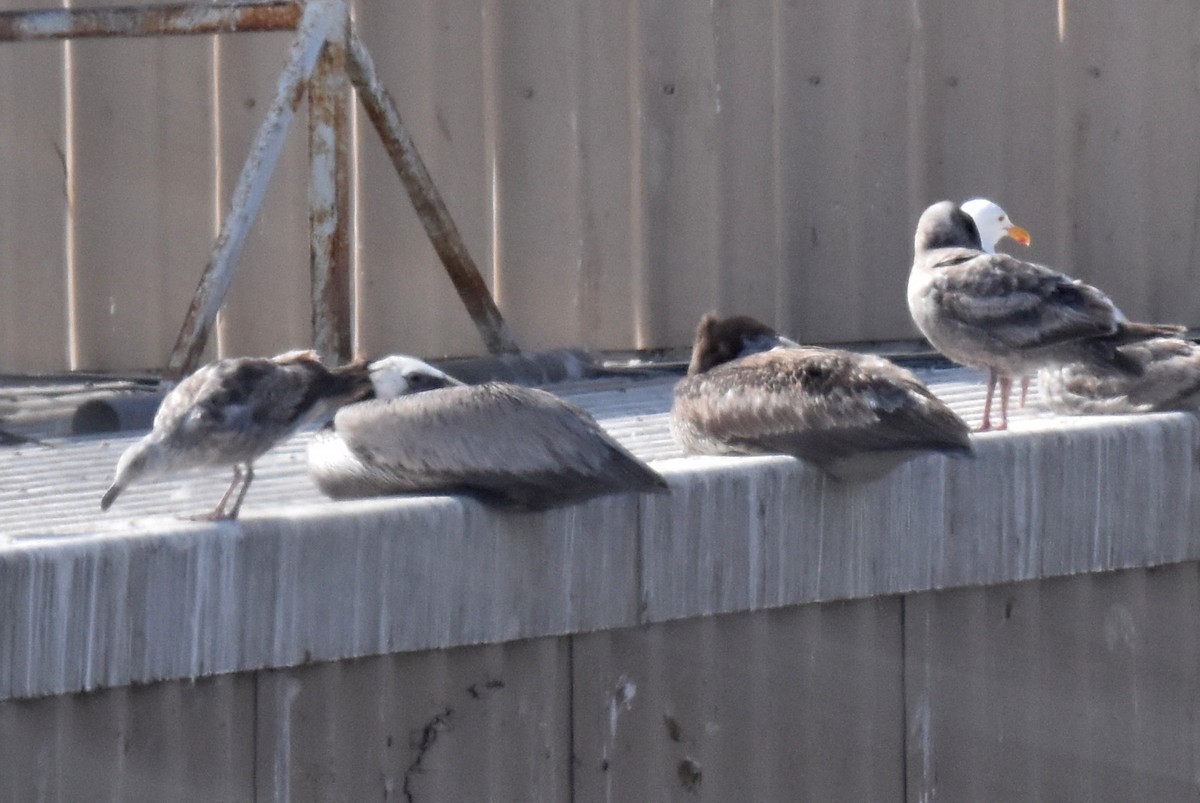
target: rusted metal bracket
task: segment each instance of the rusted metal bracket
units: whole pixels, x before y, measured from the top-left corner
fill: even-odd
[[[346,0],[265,0],[261,1],[0,12],[0,42],[102,37],[207,34],[247,31],[297,30],[275,94],[234,189],[231,205],[167,363],[165,377],[176,380],[195,369],[231,282],[250,227],[256,218],[299,102],[307,93],[309,104],[310,185],[309,190],[314,347],[326,358],[343,361],[352,356],[351,299],[349,108],[350,84],[354,85],[448,274],[491,353],[518,353],[518,348],[399,115],[396,105],[378,78],[371,57],[352,28]]]
[[[401,121],[396,104],[379,79],[369,53],[352,28],[349,38],[348,67],[350,78],[358,92],[368,116],[374,125],[406,189],[429,238],[447,270],[456,289],[491,353],[513,353],[519,350],[409,134]]]
[[[230,209],[167,365],[167,378],[179,378],[195,369],[228,288],[250,224],[257,215],[265,188],[278,159],[287,127],[304,90],[309,98],[311,276],[313,288],[314,347],[327,359],[345,360],[351,357],[348,83],[353,83],[395,166],[432,243],[490,353],[511,353],[519,350],[398,113],[396,105],[379,80],[369,54],[353,30],[344,0],[308,0],[276,95],[241,174]]]
[[[0,11],[0,41],[32,41],[100,37],[184,35],[292,30],[296,28],[301,16],[301,6],[293,0],[274,0],[270,2],[160,5],[156,6],[58,9],[35,11]]]
[[[276,95],[258,132],[234,190],[229,214],[225,218],[208,264],[203,273],[166,368],[165,375],[168,379],[178,379],[194,370],[205,347],[211,327],[224,300],[251,224],[257,215],[284,143],[289,124],[304,93],[304,87],[335,24],[342,21],[335,17],[327,0],[313,0],[306,4],[298,28],[297,36],[290,48],[288,62],[279,79]]]

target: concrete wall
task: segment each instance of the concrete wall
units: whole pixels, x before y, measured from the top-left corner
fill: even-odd
[[[1200,186],[1200,86],[1194,53],[1200,19],[1189,3],[916,0],[889,4],[860,0],[741,2],[693,0],[598,5],[584,0],[418,0],[356,4],[360,29],[521,346],[655,347],[684,345],[699,314],[711,308],[756,314],[804,341],[836,341],[914,336],[902,299],[916,217],[931,200],[988,194],[1034,233],[1031,256],[1095,281],[1132,316],[1200,325],[1200,297],[1187,291],[1197,264],[1196,186]],[[161,367],[177,332],[235,178],[283,64],[288,34],[243,34],[216,38],[0,45],[0,151],[0,362],[0,370],[63,368],[123,369]],[[356,138],[358,345],[370,353],[400,350],[430,355],[479,353],[481,346],[373,134],[360,118]],[[244,258],[218,337],[222,353],[271,353],[308,342],[305,136],[293,132]],[[1,0],[5,8],[38,5],[27,0]]]
[[[706,617],[635,628],[389,656],[0,703],[0,799],[16,801],[465,801],[722,801],[1195,800],[1200,793],[1200,645],[1194,613],[1200,594],[1200,563]]]

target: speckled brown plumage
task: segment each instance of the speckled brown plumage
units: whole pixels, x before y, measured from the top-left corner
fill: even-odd
[[[164,398],[156,414],[151,432],[126,450],[119,461],[114,482],[100,502],[105,511],[129,485],[190,468],[233,466],[234,480],[210,516],[214,518],[235,518],[253,476],[252,462],[309,420],[329,413],[340,404],[362,397],[371,390],[370,378],[363,362],[336,369],[326,368],[313,352],[291,352],[271,358],[245,357],[224,359],[203,367],[179,383]],[[231,509],[225,508],[244,475],[245,481]]]
[[[1194,411],[1200,409],[1200,348],[1194,343],[1178,338],[1155,338],[1118,347],[1125,357],[1138,363],[1142,370],[1137,376],[1096,371],[1087,365],[1078,363],[1041,369],[1038,374],[1039,391],[1044,402],[1055,412],[1066,414],[1116,414],[1164,411]]]
[[[841,479],[871,479],[924,451],[970,453],[969,433],[965,423],[908,371],[882,358],[833,349],[796,347],[778,348],[737,358],[684,378],[676,385],[671,413],[672,433],[685,451],[695,454],[789,454],[804,460]],[[717,330],[710,327],[699,330],[693,352],[733,352],[732,348],[721,350],[699,339]],[[736,339],[736,328],[721,335]]]

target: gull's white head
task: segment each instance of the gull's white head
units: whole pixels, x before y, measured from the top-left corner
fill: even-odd
[[[369,365],[370,376],[377,398],[386,399],[441,388],[463,384],[440,370],[418,359],[402,355],[394,355],[375,361]]]
[[[151,480],[168,472],[172,467],[171,454],[154,432],[150,433],[126,449],[119,458],[113,482],[102,498],[101,509],[106,511],[121,493],[132,484]]]
[[[1006,236],[1027,247],[1031,240],[1029,233],[1025,228],[1013,224],[1007,213],[998,205],[992,201],[982,198],[976,198],[967,201],[961,205],[961,209],[973,218],[979,232],[983,250],[989,253],[995,253],[995,246]]]

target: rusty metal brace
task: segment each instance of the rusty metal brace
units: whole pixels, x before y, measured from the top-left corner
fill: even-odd
[[[310,108],[310,228],[312,239],[313,320],[315,347],[324,356],[344,361],[350,357],[349,165],[345,77],[348,73],[399,174],[432,243],[491,353],[519,351],[459,232],[399,116],[396,106],[376,75],[371,57],[353,31],[344,0],[308,0],[273,102],[260,129],[234,191],[231,207],[168,362],[166,377],[179,378],[195,369],[227,292],[249,228],[259,210],[268,183],[279,158],[287,128],[307,85]]]
[[[430,239],[490,352],[505,353],[519,350],[398,113],[397,107],[377,76],[371,57],[353,30],[345,0],[309,0],[305,2],[261,1],[0,12],[0,41],[27,41],[95,37],[177,35],[296,29],[297,34],[271,104],[237,182],[231,204],[166,366],[165,377],[175,380],[195,369],[229,288],[249,229],[258,213],[298,104],[306,94],[309,102],[310,184],[309,189],[314,348],[326,358],[346,361],[351,355],[351,279],[348,117],[350,82],[354,85],[399,174]]]

